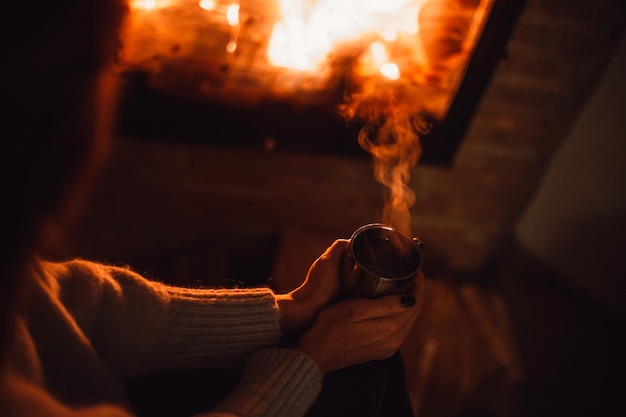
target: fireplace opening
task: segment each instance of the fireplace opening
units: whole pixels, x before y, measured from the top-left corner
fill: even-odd
[[[400,112],[415,113],[431,128],[420,133],[420,163],[450,165],[469,122],[496,65],[506,54],[506,43],[523,5],[523,0],[424,0],[315,2],[242,0],[206,1],[174,0],[136,0],[131,3],[131,13],[123,33],[120,69],[122,83],[118,132],[120,136],[180,141],[197,141],[224,147],[270,151],[301,152],[361,158],[370,156],[356,140],[369,117],[389,118],[390,102],[402,102]],[[283,34],[282,44],[273,47],[280,26],[297,28]],[[322,26],[307,41],[306,36],[321,19]],[[310,44],[326,38],[326,50]],[[343,25],[357,34],[346,34]],[[302,38],[298,44],[291,38]],[[375,99],[362,99],[369,94]]]

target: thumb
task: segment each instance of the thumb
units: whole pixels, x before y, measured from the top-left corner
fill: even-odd
[[[331,244],[319,258],[315,260],[312,266],[321,267],[319,266],[325,265],[331,268],[335,269],[339,266],[348,247],[349,241],[342,239],[337,239]]]
[[[340,264],[347,249],[348,241],[339,239],[334,242],[320,257],[315,260],[309,269],[305,281],[294,293],[295,298],[302,298],[322,296],[324,298],[324,292],[335,293],[339,286]],[[323,294],[317,294],[321,291]]]

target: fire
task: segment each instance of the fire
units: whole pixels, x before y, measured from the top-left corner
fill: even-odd
[[[301,70],[314,71],[324,66],[330,57],[338,48],[351,46],[362,43],[364,39],[370,39],[370,47],[378,50],[377,55],[390,55],[381,41],[388,43],[396,42],[399,38],[414,39],[419,30],[417,16],[425,0],[389,0],[385,1],[367,0],[320,0],[313,2],[306,0],[280,0],[282,19],[274,25],[269,48],[269,58],[274,65]],[[379,72],[393,80],[399,77],[398,65],[392,62],[383,62],[378,65]]]
[[[201,94],[218,96],[222,99],[238,94],[238,102],[275,98],[301,97],[303,93],[323,99],[321,91],[329,91],[343,84],[343,76],[377,77],[397,88],[401,85],[414,90],[416,96],[427,97],[426,110],[438,119],[445,115],[490,9],[495,0],[128,0],[131,10],[122,35],[121,63],[128,70],[147,70],[155,82],[187,79],[191,70],[199,77],[197,82],[204,83],[203,76],[217,89],[205,89]],[[173,92],[181,90],[178,86],[159,84]]]
[[[200,0],[199,5],[202,9],[209,11],[216,9],[217,5],[215,1],[213,0]]]
[[[382,75],[391,80],[396,80],[400,78],[400,70],[397,64],[389,61],[388,52],[383,43],[376,41],[378,42],[374,42],[370,45],[369,52],[373,61],[373,66],[377,68]]]
[[[170,0],[131,0],[131,6],[133,9],[140,10],[150,11],[158,9],[165,8],[171,5],[172,1]]]
[[[228,6],[226,14],[226,17],[229,25],[234,27],[235,26],[239,25],[239,13],[240,5],[235,3]]]
[[[400,72],[398,66],[394,63],[389,62],[391,63],[386,63],[380,66],[380,73],[391,80],[396,80],[400,78]]]

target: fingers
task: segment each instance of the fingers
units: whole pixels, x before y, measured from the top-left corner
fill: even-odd
[[[314,261],[309,268],[305,282],[306,281],[312,279],[321,279],[323,280],[329,276],[333,280],[338,280],[340,269],[340,265],[348,246],[348,241],[344,240],[336,240],[332,245],[327,248],[325,252]]]
[[[332,275],[337,281],[340,270],[340,267],[346,251],[348,247],[348,241],[344,240],[336,240],[332,245],[327,248],[325,252],[314,261],[309,269],[307,276],[307,279],[319,276],[323,278],[323,275]]]
[[[324,372],[367,361],[383,359],[392,355],[400,346],[409,332],[417,315],[413,306],[403,306],[401,302],[401,296],[390,296],[383,299],[372,300],[368,299],[353,299],[338,303],[326,308],[321,312],[312,328],[304,334],[298,343],[298,348],[313,357]],[[370,309],[374,309],[377,313],[371,314]]]
[[[403,296],[394,295],[385,297],[378,299],[358,299],[350,300],[337,304],[343,311],[343,315],[349,319],[355,326],[362,324],[367,325],[370,335],[378,334],[384,337],[390,337],[394,334],[402,339],[409,333],[420,312],[420,308],[416,299],[413,295]],[[392,340],[388,341],[392,344],[396,343]]]
[[[410,294],[401,295],[391,295],[375,299],[355,298],[333,303],[328,298],[324,298],[324,303],[311,327],[299,338],[296,348],[308,353],[320,366],[322,373],[371,360],[384,359],[394,354],[410,332],[421,310],[424,298],[424,276],[420,271]],[[336,240],[311,267],[307,281],[313,281],[306,285],[306,293],[329,293],[327,286],[332,283],[337,286],[339,278],[346,279],[346,275],[340,272],[350,262],[346,262],[349,240]]]
[[[375,299],[353,299],[343,302],[349,306],[352,310],[353,317],[357,320],[368,320],[377,319],[394,316],[398,314],[404,314],[408,313],[414,308],[417,303],[416,297],[412,295],[390,295]]]
[[[371,318],[363,323],[367,327],[369,336],[373,339],[377,339],[382,357],[377,357],[380,359],[390,356],[399,348],[412,329],[415,322],[419,314],[418,308],[416,304],[403,305],[397,297],[389,296],[386,301],[385,307],[379,311],[384,311],[388,314]]]
[[[340,266],[349,242],[345,240],[339,239],[334,242],[311,266],[303,283],[288,295],[291,304],[283,303],[287,307],[292,306],[289,312],[282,314],[287,317],[286,323],[292,331],[302,331],[309,327],[321,309],[335,301],[338,296],[340,283]]]

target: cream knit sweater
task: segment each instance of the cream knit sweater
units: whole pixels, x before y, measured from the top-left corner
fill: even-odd
[[[147,280],[128,269],[77,260],[63,263],[38,262],[33,270],[28,302],[17,316],[17,335],[0,389],[0,416],[130,416],[132,412],[121,380],[154,372],[200,368],[246,367],[241,381],[229,397],[203,416],[303,416],[321,390],[319,369],[312,359],[298,351],[278,348],[279,333],[277,304],[273,293],[268,288],[229,290],[176,288]]]

